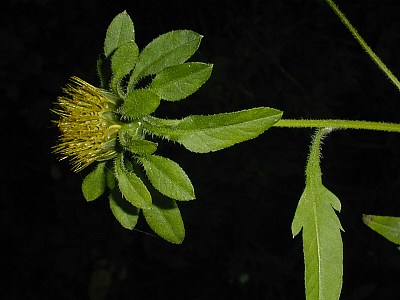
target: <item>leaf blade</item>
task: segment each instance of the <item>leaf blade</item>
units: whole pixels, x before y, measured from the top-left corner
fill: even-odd
[[[363,222],[370,228],[390,241],[400,246],[400,217],[385,216],[371,215],[363,215]]]
[[[329,299],[339,299],[342,285],[343,267],[343,246],[341,236],[342,227],[335,210],[340,211],[341,207],[339,199],[322,184],[320,164],[320,148],[321,140],[328,130],[322,129],[317,132],[312,145],[306,169],[306,186],[298,204],[292,224],[292,233],[294,238],[302,229],[305,269],[306,298],[310,300]]]
[[[142,51],[139,56],[136,66],[132,73],[129,83],[130,88],[140,78],[149,75],[156,74],[166,67],[183,63],[195,53],[199,46],[202,36],[190,30],[176,30],[161,35],[148,44]]]
[[[151,207],[152,200],[151,196],[149,192],[144,184],[141,179],[132,172],[126,170],[124,166],[122,161],[123,157],[116,158],[116,163],[115,167],[116,175],[118,181],[118,185],[122,194],[126,199],[129,202],[137,208],[148,209]]]
[[[106,186],[105,162],[100,162],[94,170],[85,177],[82,183],[82,191],[85,198],[88,202],[96,199],[102,195],[105,192]]]
[[[181,215],[178,207],[175,200],[164,197],[154,197],[154,200],[151,209],[143,210],[143,214],[150,228],[161,237],[166,240],[172,243],[179,244],[183,242],[185,235],[185,230]]]
[[[154,155],[138,157],[137,158],[143,166],[147,176],[152,184],[158,191],[166,196],[176,200],[186,201],[195,199],[194,189],[189,178],[182,168],[175,162],[165,157]]]
[[[118,112],[126,117],[131,118],[138,118],[143,117],[152,113],[157,109],[161,102],[160,96],[150,90],[146,89],[136,89],[138,90],[133,90],[128,93],[122,105],[119,109]]]
[[[171,66],[164,69],[154,78],[150,86],[150,89],[154,90],[162,99],[170,101],[177,101],[185,98],[197,91],[209,78],[211,74],[213,66],[209,64],[193,62],[187,63]]]
[[[236,112],[204,116],[200,115],[195,115],[187,117],[181,120],[165,120],[152,117],[146,118],[146,122],[143,123],[143,127],[153,134],[181,143],[184,147],[193,152],[200,153],[204,153],[216,151],[229,147],[233,145],[256,137],[276,123],[282,117],[282,112],[275,109],[264,107],[260,107]]]
[[[130,73],[133,69],[136,63],[138,57],[139,51],[138,47],[134,41],[130,41],[125,43],[118,47],[114,53],[111,58],[111,67],[112,71],[111,86],[112,90],[117,94],[122,95],[122,89],[120,83],[124,76]]]
[[[118,191],[115,189],[109,194],[109,202],[110,208],[114,216],[121,225],[126,229],[133,230],[136,225],[138,221],[139,215],[139,209],[123,199]]]
[[[113,52],[120,46],[125,43],[130,41],[134,41],[135,37],[134,25],[130,17],[125,10],[119,14],[113,19],[108,28],[106,34],[104,45],[104,53],[106,57],[110,57]]]

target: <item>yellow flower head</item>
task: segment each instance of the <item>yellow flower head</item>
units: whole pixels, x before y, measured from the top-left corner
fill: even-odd
[[[113,112],[119,99],[116,95],[102,89],[97,88],[76,77],[72,77],[70,82],[64,89],[65,94],[57,99],[58,108],[53,111],[60,116],[59,120],[55,122],[60,131],[59,144],[53,147],[53,152],[60,155],[60,160],[69,158],[71,162],[73,171],[78,172],[94,162],[109,159],[116,155],[116,137],[118,132],[121,127],[116,120]]]

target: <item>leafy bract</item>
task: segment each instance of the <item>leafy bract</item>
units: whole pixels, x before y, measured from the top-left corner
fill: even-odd
[[[318,300],[322,299],[335,300],[339,299],[342,284],[343,264],[343,248],[340,230],[343,230],[335,211],[340,211],[341,207],[339,199],[322,184],[320,164],[320,146],[322,137],[326,133],[326,129],[321,129],[317,133],[312,144],[306,170],[306,186],[298,204],[292,224],[292,233],[295,237],[302,229],[303,243],[303,248],[305,263],[305,274],[306,296],[307,300]]]
[[[146,89],[136,89],[138,90],[133,90],[128,93],[122,106],[119,111],[123,115],[130,118],[138,118],[143,117],[152,113],[156,110],[160,103],[160,96],[150,90]]]
[[[152,184],[158,191],[167,196],[176,200],[190,200],[195,199],[194,189],[189,178],[182,168],[175,162],[167,158],[160,156],[152,155],[150,156],[145,156],[137,158],[143,166],[147,176]]]
[[[136,225],[138,220],[139,214],[139,209],[128,202],[126,200],[122,199],[121,195],[117,189],[114,189],[109,196],[109,202],[111,210],[113,214],[118,221],[124,228],[132,230]]]
[[[123,163],[123,156],[116,158],[115,171],[118,182],[118,185],[122,194],[126,199],[130,203],[138,208],[147,209],[151,207],[152,198],[149,192],[144,184],[141,179],[132,172],[127,170],[126,169]]]
[[[84,196],[87,201],[92,201],[96,199],[101,196],[104,192],[106,187],[105,162],[100,162],[94,170],[85,177],[82,184],[82,191]]]
[[[149,155],[154,153],[157,149],[158,144],[154,142],[146,140],[133,140],[124,148],[130,152],[134,154],[145,155]]]
[[[106,57],[110,57],[111,54],[120,46],[125,43],[130,41],[134,41],[135,38],[134,27],[133,23],[126,11],[124,11],[116,16],[112,21],[107,30],[104,45],[104,53]]]
[[[132,73],[129,83],[129,87],[132,87],[137,80],[148,75],[156,74],[166,67],[183,63],[195,53],[199,46],[202,36],[190,30],[176,30],[161,35],[148,44],[142,51],[139,56],[136,66]]]
[[[256,137],[276,123],[282,117],[282,112],[273,108],[261,107],[235,112],[218,114],[205,116],[201,115],[194,115],[186,117],[181,120],[168,120],[151,117],[146,117],[143,127],[153,134],[181,143],[184,147],[193,152],[201,153],[205,153],[219,150]]]
[[[162,70],[153,80],[150,87],[153,90],[164,100],[175,101],[180,100],[187,97],[199,89],[209,78],[211,74],[213,66],[209,64],[194,62],[171,66]]]
[[[143,214],[147,222],[154,232],[156,232],[159,236],[172,243],[181,244],[184,239],[185,235],[185,231],[184,226],[180,212],[175,200],[164,197],[162,195],[154,196],[153,202],[150,209],[143,210]]]
[[[122,95],[122,89],[120,83],[124,76],[130,73],[130,71],[134,68],[139,52],[138,47],[134,41],[129,41],[129,42],[122,44],[115,52],[112,56],[111,60],[112,76],[111,83],[111,87],[116,94]]]
[[[366,225],[390,241],[398,245],[400,245],[400,217],[385,216],[369,215],[363,215],[363,220]],[[400,246],[399,248],[400,251]]]

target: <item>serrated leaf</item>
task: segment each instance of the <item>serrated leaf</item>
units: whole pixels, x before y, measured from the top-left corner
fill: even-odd
[[[151,229],[161,237],[166,240],[172,243],[179,244],[183,242],[185,235],[185,231],[184,226],[180,212],[175,200],[164,197],[154,197],[154,200],[151,209],[143,210],[143,214],[145,218]]]
[[[136,63],[138,57],[139,51],[138,47],[134,41],[129,41],[129,42],[122,44],[114,53],[111,58],[111,62],[112,74],[113,72],[111,83],[111,87],[116,94],[122,95],[121,81],[125,75],[129,74],[134,67]]]
[[[118,221],[124,228],[132,230],[136,226],[139,216],[139,209],[128,202],[122,198],[120,193],[115,189],[110,193],[109,198],[109,202],[111,210],[113,214]]]
[[[126,199],[130,203],[138,208],[147,209],[151,207],[152,199],[150,194],[146,187],[140,178],[133,173],[125,169],[123,165],[122,158],[117,158],[115,166],[116,176],[118,181],[118,185],[122,194]]]
[[[371,215],[363,215],[363,222],[369,227],[390,241],[400,246],[400,217],[385,216]]]
[[[151,155],[152,156],[137,157],[137,158],[143,166],[147,176],[154,187],[160,192],[166,196],[176,200],[195,200],[194,189],[189,178],[182,168],[175,162],[167,158],[161,156]]]
[[[100,162],[94,170],[85,177],[82,184],[82,191],[84,196],[87,201],[92,201],[96,199],[101,196],[104,192],[106,187],[105,164],[107,164],[104,162]]]
[[[340,212],[341,206],[339,199],[322,184],[320,164],[320,149],[321,139],[328,130],[322,129],[317,132],[312,145],[306,169],[306,186],[298,204],[292,224],[292,233],[295,237],[302,229],[303,243],[303,248],[305,263],[305,273],[306,299],[311,300],[327,299],[335,300],[339,299],[342,285],[343,265],[343,246],[341,236],[342,227],[335,211],[336,210]]]
[[[142,77],[159,73],[163,69],[169,66],[180,64],[184,62],[195,53],[199,46],[202,36],[190,30],[176,30],[164,34],[156,38],[145,47],[140,54],[135,68],[131,76],[129,83],[129,87],[132,87],[135,82]]]
[[[124,11],[116,16],[112,21],[107,30],[104,45],[104,52],[106,57],[108,57],[119,47],[123,44],[130,41],[134,41],[135,37],[134,29],[134,25],[129,15]]]
[[[197,91],[209,78],[211,74],[213,66],[209,64],[194,62],[171,66],[162,70],[153,80],[150,87],[153,90],[164,100],[175,101],[185,98]]]
[[[160,103],[160,96],[151,91],[147,89],[138,89],[131,91],[127,94],[122,106],[120,107],[119,112],[124,116],[130,118],[138,118],[146,116],[154,112],[158,107]]]
[[[195,115],[187,117],[181,120],[166,120],[148,116],[142,126],[153,134],[181,143],[184,147],[193,152],[202,153],[217,151],[256,137],[276,123],[282,117],[282,112],[272,108],[260,107],[242,111],[204,116],[200,115]]]

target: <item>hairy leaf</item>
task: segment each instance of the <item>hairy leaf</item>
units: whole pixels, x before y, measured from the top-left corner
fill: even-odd
[[[155,77],[150,86],[151,89],[153,90],[165,100],[174,101],[180,100],[187,97],[197,91],[209,78],[211,74],[213,66],[209,64],[194,62],[171,66],[164,69]]]
[[[123,164],[122,157],[118,157],[116,160],[115,169],[119,187],[123,196],[125,197],[127,201],[138,208],[147,209],[151,207],[152,198],[149,192],[144,184],[141,179],[132,172],[126,170]]]
[[[101,196],[104,192],[106,187],[105,162],[100,162],[94,170],[85,177],[82,184],[82,191],[84,196],[87,201],[92,201],[96,199]]]
[[[385,216],[369,215],[363,215],[363,220],[366,225],[390,241],[400,246],[400,217]]]
[[[176,200],[190,200],[195,199],[194,189],[189,178],[182,168],[175,162],[167,158],[154,155],[137,158],[142,164],[151,183],[158,191],[167,196]]]
[[[118,111],[124,116],[130,118],[139,118],[150,114],[154,112],[158,107],[160,103],[160,96],[151,91],[147,89],[139,89],[131,91],[127,94],[122,106]]]
[[[130,152],[134,154],[145,155],[149,155],[154,153],[157,149],[158,144],[157,143],[146,140],[133,140],[124,148]]]
[[[107,58],[120,46],[125,43],[130,41],[134,41],[135,38],[134,27],[133,23],[126,11],[124,11],[116,16],[112,21],[107,30],[106,35],[104,46],[104,53]]]
[[[342,227],[334,210],[340,211],[341,207],[339,199],[322,184],[320,164],[320,146],[322,137],[326,133],[327,129],[321,129],[317,133],[312,144],[306,170],[306,186],[298,204],[292,224],[292,233],[294,237],[302,230],[305,267],[306,299],[311,300],[328,299],[335,300],[339,299],[342,284],[343,264],[343,248],[341,234]]]
[[[172,243],[179,244],[183,242],[185,235],[185,231],[184,226],[179,209],[175,201],[175,200],[164,197],[154,197],[154,200],[151,209],[143,210],[143,214],[147,222],[154,232],[156,232],[159,236]]]
[[[129,42],[122,44],[115,52],[112,56],[111,60],[111,64],[112,72],[113,73],[111,83],[111,87],[116,94],[123,95],[121,85],[120,83],[124,76],[130,73],[130,72],[134,67],[136,63],[139,52],[138,47],[134,41],[129,41]]]
[[[230,113],[224,113],[206,116],[198,115],[189,116],[181,120],[167,120],[151,117],[147,117],[142,126],[153,134],[181,143],[185,147],[192,152],[205,153],[219,150],[256,137],[276,123],[282,117],[282,112],[275,109],[262,107]]]
[[[111,210],[113,214],[118,221],[124,228],[132,230],[136,225],[138,220],[139,214],[139,209],[131,204],[127,200],[122,199],[121,195],[117,189],[115,189],[110,193],[109,198],[109,202]]]
[[[183,63],[195,53],[199,46],[202,36],[190,30],[175,30],[161,35],[148,44],[142,51],[139,56],[136,66],[131,76],[129,83],[130,88],[139,79],[144,76],[156,74],[166,67]]]

